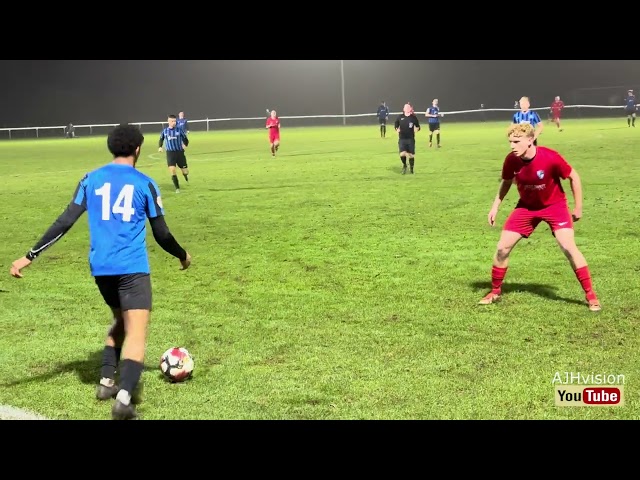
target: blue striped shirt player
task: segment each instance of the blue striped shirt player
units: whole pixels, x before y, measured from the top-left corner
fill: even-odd
[[[425,114],[428,120],[429,130],[430,131],[429,138],[429,147],[432,147],[433,134],[436,133],[436,138],[437,148],[441,148],[440,141],[440,118],[444,115],[440,113],[440,112],[438,99],[433,99],[432,104],[427,110]]]
[[[629,127],[635,127],[635,121],[637,108],[635,95],[632,89],[629,89],[625,98],[625,112],[627,116],[627,122]]]
[[[181,129],[187,134],[189,133],[188,121],[185,117],[185,113],[183,112],[179,112],[178,117],[176,122],[177,126]]]
[[[86,211],[88,216],[90,242],[89,264],[92,275],[103,299],[110,308],[110,315],[114,320],[108,331],[102,356],[101,378],[96,391],[96,398],[100,400],[116,399],[112,409],[112,419],[132,419],[137,417],[131,397],[135,391],[144,367],[146,333],[152,307],[152,289],[146,239],[146,220],[148,219],[156,241],[166,251],[180,260],[182,269],[188,268],[191,261],[189,254],[178,244],[166,225],[159,187],[152,179],[135,168],[144,139],[138,126],[124,124],[116,127],[109,133],[107,144],[114,161],[85,175],[78,184],[68,206],[24,257],[13,262],[11,272],[13,277],[22,278],[21,270],[29,266],[36,258],[62,238]],[[120,372],[119,386],[114,383],[116,368]]]
[[[378,106],[376,114],[378,118],[380,127],[380,134],[381,138],[386,138],[386,125],[388,118],[390,114],[390,111],[385,101],[382,101],[380,105]]]
[[[176,172],[176,167],[180,168],[186,182],[189,183],[189,173],[187,161],[185,153],[185,149],[189,144],[189,140],[186,132],[177,126],[177,120],[175,115],[169,115],[167,120],[168,126],[161,131],[159,141],[159,152],[163,152],[163,144],[166,150],[167,163],[172,180],[176,193],[180,193],[180,187]]]
[[[540,117],[537,112],[530,110],[530,102],[529,97],[524,96],[519,100],[520,111],[515,113],[513,116],[512,123],[516,124],[529,123],[534,127],[534,133],[533,144],[537,146],[537,139],[542,132],[544,127]]]

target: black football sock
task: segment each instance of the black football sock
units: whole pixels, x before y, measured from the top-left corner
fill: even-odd
[[[115,347],[109,346],[105,346],[103,352],[103,356],[101,370],[101,378],[106,379],[115,380],[115,373],[119,355],[119,348],[117,352]]]
[[[430,134],[429,137],[429,142],[431,145],[432,141],[433,134]]]
[[[187,181],[189,181],[188,178],[188,174],[184,174],[183,172],[183,174],[185,181],[189,182]]]
[[[631,121],[630,117],[628,117],[627,120],[628,125],[630,125]]]
[[[383,137],[387,136],[386,135],[386,125],[383,125],[382,130],[383,128]]]
[[[415,160],[413,157],[409,159],[410,169],[412,172],[414,168],[414,166]]]
[[[179,184],[178,179],[176,174],[172,175],[172,181],[176,189],[179,189]]]
[[[436,135],[437,139],[437,145],[440,145],[440,135],[439,133]]]
[[[118,400],[125,404],[129,403],[132,394],[138,385],[144,368],[144,364],[130,359],[125,359],[121,362],[120,381],[120,390],[128,393],[128,399],[124,400],[122,395],[118,394]]]
[[[408,166],[407,165],[406,161],[406,157],[402,156],[400,156],[400,158],[402,162],[404,167]]]

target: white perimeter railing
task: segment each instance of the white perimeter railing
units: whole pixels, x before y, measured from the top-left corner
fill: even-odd
[[[205,123],[205,131],[210,131],[213,125],[220,122],[253,121],[264,121],[267,115],[256,117],[216,118],[197,119],[195,120],[188,119],[188,125],[190,126]],[[355,118],[376,117],[376,113],[367,113],[363,114],[335,115],[291,116],[279,116],[281,120],[296,119],[302,119],[306,120],[319,119],[341,119],[343,124],[346,124],[346,119]],[[0,132],[7,132],[10,140],[12,137],[12,132],[34,131],[36,139],[40,137],[41,132],[55,130],[59,130],[62,136],[67,125],[58,126],[20,127],[0,128]],[[517,112],[518,108],[488,108],[486,109],[480,109],[453,111],[442,111],[445,118],[452,115],[469,114],[484,114],[494,112]],[[622,114],[624,111],[625,106],[581,105],[565,105],[564,109],[596,109],[617,110]],[[74,125],[74,129],[88,129],[91,136],[94,132],[94,129],[98,129],[108,127],[115,127],[117,123],[110,124],[98,124]],[[157,125],[161,126],[166,125],[166,121],[157,121],[155,122],[130,122],[130,123],[141,127],[145,125]],[[550,107],[543,107],[530,109],[536,111],[548,111]],[[424,115],[426,112],[415,112],[419,115]],[[401,112],[394,112],[389,115],[397,115]],[[50,138],[52,133],[47,133],[46,136]]]

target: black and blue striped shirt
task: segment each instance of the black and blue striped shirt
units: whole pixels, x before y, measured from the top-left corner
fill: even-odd
[[[541,120],[537,112],[530,110],[524,112],[520,111],[515,113],[513,117],[513,124],[529,123],[535,128],[537,124],[541,123]]]
[[[629,94],[625,99],[626,109],[630,110],[634,110],[636,107],[636,102],[635,95],[631,94]]]
[[[440,116],[440,111],[439,107],[435,106],[432,106],[427,109],[427,114],[432,115],[439,115],[436,117],[428,117],[428,123],[433,124],[439,123],[440,119],[439,114]]]
[[[184,151],[183,144],[188,147],[189,141],[186,132],[177,126],[173,128],[168,127],[164,128],[160,135],[159,143],[159,147],[162,147],[164,142],[166,151]]]
[[[182,129],[185,133],[189,130],[188,125],[188,120],[185,118],[180,118],[176,119],[176,124],[178,128]]]
[[[381,105],[378,107],[377,112],[377,117],[380,119],[387,119],[390,113],[389,108],[385,105]]]

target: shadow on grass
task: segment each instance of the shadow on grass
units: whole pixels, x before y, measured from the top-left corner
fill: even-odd
[[[530,283],[532,284],[518,283],[505,283],[502,287],[503,294],[508,294],[512,292],[525,292],[534,294],[555,301],[561,301],[567,303],[579,305],[584,305],[585,302],[577,299],[565,298],[560,296],[555,293],[555,287],[549,285]],[[492,287],[491,281],[477,281],[470,283],[471,287],[477,290],[481,290],[483,294],[488,293]]]
[[[88,355],[86,359],[55,365],[47,372],[0,384],[3,387],[8,387],[25,384],[33,382],[45,382],[61,375],[72,373],[76,375],[82,384],[92,384],[97,385],[100,379],[100,373],[102,362],[103,351],[101,349]],[[145,364],[144,371],[158,371],[158,367]]]
[[[242,148],[238,149],[224,150],[217,151],[190,153],[187,152],[187,155],[195,156],[208,155],[222,154],[231,153],[236,153],[238,152],[252,150],[251,148]]]
[[[230,192],[237,191],[265,190],[276,189],[297,188],[303,185],[278,185],[274,186],[250,186],[244,187],[222,188],[209,188],[208,191],[221,192],[226,191]]]
[[[336,153],[344,153],[344,150],[336,150],[332,151],[317,151],[292,153],[280,152],[276,154],[276,158],[281,157],[290,157],[307,156],[311,156],[318,155],[316,156],[328,155]]]

